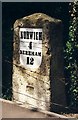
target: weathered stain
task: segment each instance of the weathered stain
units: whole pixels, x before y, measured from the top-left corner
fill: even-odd
[[[59,84],[59,80],[60,78],[64,78],[63,74],[63,70],[62,65],[63,67],[62,52],[62,43],[61,30],[62,24],[61,20],[56,19],[49,16],[45,14],[41,13],[36,13],[29,16],[24,17],[15,21],[14,26],[14,32],[13,55],[13,64],[14,62],[13,69],[13,89],[14,89],[20,93],[24,93],[22,94],[24,95],[16,93],[13,92],[13,96],[16,101],[18,100],[18,101],[20,100],[25,103],[28,107],[32,106],[32,104],[36,107],[40,107],[41,109],[50,110],[50,107],[52,107],[52,103],[51,102],[54,101],[58,103],[60,102],[58,101],[59,93],[57,90],[58,89],[60,88]],[[43,32],[42,47],[42,62],[38,69],[35,71],[26,68],[20,64],[20,56],[19,51],[20,47],[19,30],[21,27],[28,28],[42,28]],[[65,100],[64,85],[62,88],[62,91],[64,96],[61,96],[61,103],[65,104]],[[55,93],[52,94],[52,89],[54,89],[54,92],[55,92],[55,89],[56,89],[57,93]],[[56,80],[58,84],[57,85],[52,81]],[[28,95],[32,97],[29,97],[25,96],[26,93]],[[54,84],[56,88],[55,88],[52,88],[52,84],[53,86]],[[56,95],[56,99],[55,101],[55,97]],[[60,64],[61,61],[61,66]],[[54,95],[52,96],[50,95]],[[37,99],[34,99],[35,98]],[[52,98],[52,101],[51,100]]]

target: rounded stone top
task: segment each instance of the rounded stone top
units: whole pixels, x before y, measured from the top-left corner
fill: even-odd
[[[34,13],[34,14],[27,16],[24,17],[16,20],[14,24],[14,28],[18,27],[16,26],[21,26],[21,27],[25,24],[29,24],[30,23],[34,25],[37,23],[43,23],[48,22],[56,24],[63,22],[62,21],[58,19],[53,18],[43,13]]]
[[[39,19],[43,20],[41,21],[46,21],[44,20],[51,22],[61,22],[61,20],[53,18],[43,13],[35,13],[33,14],[22,18],[23,20],[27,19],[31,19],[30,20],[35,22],[36,21]]]

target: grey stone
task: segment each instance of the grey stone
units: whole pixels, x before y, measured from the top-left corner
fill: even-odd
[[[66,104],[65,91],[65,83],[63,66],[63,54],[62,35],[62,21],[48,16],[48,15],[41,13],[36,13],[22,18],[15,21],[14,26],[14,34],[13,53],[13,100],[23,102],[23,103],[25,106],[26,107],[32,107],[39,108],[45,110],[51,110],[51,108],[55,110],[60,107],[58,106],[60,105],[54,105],[54,103],[59,104],[60,104],[63,106],[67,105]],[[19,35],[19,28],[22,28],[20,27],[29,28],[42,28],[43,32],[42,47],[42,62],[38,69],[35,71],[29,69],[22,66],[21,67],[20,60],[20,56],[19,51],[20,47],[19,46],[20,42]]]

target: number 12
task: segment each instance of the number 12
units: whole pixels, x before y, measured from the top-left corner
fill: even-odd
[[[27,64],[30,65],[28,64],[33,65],[34,63],[34,59],[31,57],[32,58],[28,57],[27,58]]]

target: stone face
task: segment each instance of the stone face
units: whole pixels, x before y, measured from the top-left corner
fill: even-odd
[[[63,69],[63,62],[62,43],[62,24],[61,20],[55,19],[50,17],[45,14],[41,13],[36,13],[29,16],[16,20],[14,24],[14,31],[13,56],[13,100],[16,101],[21,102],[27,107],[35,107],[40,108],[44,110],[50,110],[51,108],[54,109],[52,103],[63,104],[61,105],[66,105],[65,94],[65,87]],[[19,52],[20,48],[19,29],[22,28],[41,28],[43,32],[42,47],[42,60],[41,64],[38,69],[34,70],[36,71],[31,70],[28,68],[26,68],[20,64],[20,56]]]

